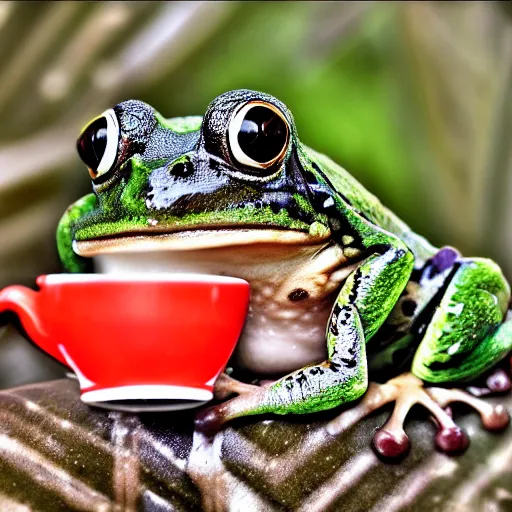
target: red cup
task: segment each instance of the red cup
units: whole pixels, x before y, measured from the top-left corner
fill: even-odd
[[[82,401],[106,408],[125,410],[165,410],[195,407],[211,399],[215,380],[228,362],[243,328],[249,303],[249,283],[241,279],[219,276],[188,274],[56,274],[37,277],[38,291],[16,285],[0,290],[0,311],[12,311],[17,314],[28,335],[40,348],[73,370],[79,380]]]

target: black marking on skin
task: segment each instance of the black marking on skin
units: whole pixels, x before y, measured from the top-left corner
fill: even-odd
[[[354,339],[351,346],[347,349],[348,354],[352,357],[348,358],[339,358],[339,361],[341,361],[345,367],[349,369],[354,368],[357,364],[356,360],[357,346],[357,340]]]
[[[348,323],[350,316],[349,311],[346,309],[348,308],[344,308],[340,310],[340,313],[337,318],[337,322],[339,325],[346,326]]]
[[[272,211],[274,214],[278,214],[281,211],[282,207],[282,206],[273,202],[269,204]]]
[[[212,170],[216,171],[217,170],[219,166],[219,162],[215,159],[214,158],[210,158],[209,161],[209,166]]]
[[[431,258],[426,261],[422,267],[413,269],[410,280],[418,283],[425,278],[429,280],[433,279],[442,272],[453,265],[457,264],[460,254],[454,249],[450,247],[443,247]]]
[[[283,172],[274,180],[264,183],[251,183],[230,174],[233,170],[228,164],[208,154],[203,148],[199,148],[193,159],[194,174],[187,180],[176,176],[164,166],[152,171],[149,180],[155,190],[154,198],[149,208],[157,210],[166,210],[174,215],[225,210],[252,207],[261,209],[267,207],[277,214],[283,210],[293,219],[299,220],[309,225],[319,218],[314,208],[303,209],[294,197],[295,193],[307,199],[305,184],[294,162],[288,160],[283,167]],[[165,186],[169,190],[165,193],[161,192]],[[180,187],[173,187],[179,181]],[[212,161],[216,163],[212,168]]]
[[[395,368],[397,372],[409,365],[409,363],[412,359],[418,347],[419,343],[415,343],[396,350],[392,354],[392,363]]]
[[[293,302],[297,302],[302,301],[309,298],[309,293],[305,290],[301,288],[298,288],[294,290],[288,295],[288,299]]]
[[[316,162],[312,162],[312,166],[315,170],[325,181],[330,190],[328,191],[324,188],[325,193],[329,196],[324,199],[327,199],[333,195],[331,191],[335,191],[338,196],[342,199],[344,203],[351,207],[355,209],[353,205],[349,199],[340,191],[336,190],[336,189],[328,177],[321,170]]]
[[[327,176],[323,173],[315,162],[311,164],[315,171],[321,176],[325,183],[320,183],[317,176],[310,170],[301,166],[299,157],[294,150],[293,159],[300,169],[300,173],[304,178],[309,201],[317,211],[327,216],[329,225],[335,239],[340,241],[343,235],[350,235],[354,240],[351,245],[355,248],[363,249],[362,241],[359,234],[341,215],[336,204],[338,198],[345,202],[349,208],[354,208],[348,199],[334,187]]]
[[[315,220],[312,214],[303,210],[301,210],[292,194],[287,191],[271,191],[269,192],[264,192],[261,199],[256,199],[252,201],[248,200],[241,201],[231,206],[232,209],[251,207],[259,209],[269,206],[274,214],[278,214],[281,210],[285,210],[292,218],[310,224]]]
[[[296,375],[296,381],[300,386],[303,383],[307,382],[307,378],[303,371],[299,371]]]
[[[329,367],[335,374],[343,368],[348,369],[353,369],[357,364],[357,356],[358,341],[354,338],[351,345],[347,350],[350,357],[348,358],[338,356],[338,350],[336,346],[334,347],[330,358]],[[334,308],[330,328],[330,332],[337,337],[339,335],[338,324],[347,325],[350,315],[346,307],[341,308],[337,303]]]
[[[141,188],[139,193],[138,194],[138,198],[141,199],[148,199],[151,195],[153,198],[154,194],[153,187],[147,181]]]
[[[294,378],[295,382],[299,387],[301,396],[304,400],[304,394],[303,385],[308,383],[308,379],[303,370],[301,370],[294,374]],[[293,387],[294,389],[293,383],[290,387],[287,386],[287,390],[290,391],[290,396],[292,400],[293,398]]]
[[[333,361],[330,361],[329,366],[330,370],[334,372],[334,373],[338,373],[340,371],[341,367],[341,365]],[[341,361],[343,361],[342,359]]]
[[[413,317],[417,307],[417,303],[413,300],[409,299],[407,299],[402,302],[401,306],[403,314],[407,317]]]
[[[186,178],[192,175],[194,171],[194,167],[192,163],[189,159],[184,160],[186,161],[179,162],[175,164],[169,168],[169,173],[174,176],[181,178]]]
[[[334,307],[331,320],[329,329],[332,335],[336,337],[339,335],[339,332],[337,324],[338,324],[338,318],[341,311],[341,310],[340,306],[336,303]]]
[[[369,222],[373,224],[373,222],[369,219],[365,213],[355,208],[351,201],[342,192],[337,190],[332,183],[327,175],[321,171],[317,163],[312,161],[312,166],[322,177],[330,188],[331,190],[336,191],[336,193],[344,202],[358,213],[362,217]]]
[[[354,275],[354,280],[353,285],[348,296],[348,301],[350,304],[354,304],[357,298],[357,289],[358,289],[363,278],[362,274],[361,267],[359,267],[355,270]]]
[[[347,368],[351,369],[355,367],[356,365],[357,364],[355,359],[353,359],[341,358],[340,360],[344,365]]]
[[[462,365],[462,364],[467,358],[470,354],[466,352],[460,352],[462,353],[457,353],[450,356],[449,360],[444,362],[436,361],[426,363],[426,366],[433,372],[446,370],[450,368],[456,368]],[[446,355],[446,350],[441,353]]]
[[[420,268],[414,268],[412,272],[410,277],[409,282],[412,282],[419,283],[422,275],[428,263],[428,261]]]
[[[411,325],[410,330],[411,334],[422,336],[429,324],[447,289],[455,274],[461,266],[461,263],[455,263],[452,269],[441,286],[432,298],[425,306]]]
[[[438,353],[448,356],[448,360],[444,362],[440,361],[434,361],[425,364],[433,372],[439,371],[460,367],[471,354],[471,352],[465,351],[458,352],[450,355],[447,351],[451,347],[447,345],[446,349]],[[502,324],[498,324],[482,330],[477,334],[478,339],[482,340],[488,336],[492,336],[500,326]]]

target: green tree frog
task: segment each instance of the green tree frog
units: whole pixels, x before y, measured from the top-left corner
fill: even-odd
[[[448,389],[440,384],[465,383],[484,374],[509,353],[512,347],[512,322],[505,321],[511,290],[498,265],[489,259],[462,257],[453,247],[436,248],[410,228],[334,161],[301,143],[291,112],[282,102],[268,94],[238,89],[219,96],[208,106],[205,115],[166,119],[143,101],[124,101],[91,121],[78,137],[78,151],[92,178],[93,191],[69,207],[59,223],[57,234],[58,251],[65,267],[70,272],[90,271],[93,258],[96,270],[103,273],[141,271],[199,272],[240,277],[251,283],[251,301],[247,321],[235,354],[235,364],[266,381],[260,385],[242,383],[222,373],[216,384],[216,396],[226,400],[201,412],[196,421],[197,429],[212,430],[237,417],[266,413],[285,414],[313,413],[360,400],[352,417],[361,417],[388,402],[396,402],[389,422],[374,437],[375,448],[384,455],[402,454],[409,444],[402,423],[410,407],[418,402],[430,410],[440,426],[435,442],[446,451],[461,450],[468,440],[443,408],[452,401],[465,401],[478,410],[489,429],[506,426],[508,413],[458,389]],[[378,379],[391,369],[395,378],[381,384],[369,383],[368,375]]]

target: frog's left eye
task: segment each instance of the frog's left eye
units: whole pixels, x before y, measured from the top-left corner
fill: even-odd
[[[288,147],[289,133],[289,125],[283,113],[272,104],[260,101],[254,101],[246,104],[233,114],[228,130],[229,146],[233,156],[241,165],[259,169],[266,169],[281,161],[285,154]]]
[[[79,155],[82,160],[87,166],[92,179],[96,179],[111,170],[115,163],[117,158],[118,146],[120,134],[119,126],[115,112],[111,109],[105,112],[85,127],[77,141],[77,147]]]

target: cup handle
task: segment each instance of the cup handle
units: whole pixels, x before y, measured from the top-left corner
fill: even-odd
[[[13,285],[0,290],[0,326],[5,325],[7,323],[7,316],[1,313],[12,312],[16,314],[30,339],[40,348],[63,364],[67,366],[65,359],[58,349],[56,342],[51,339],[43,328],[39,315],[39,293],[27,287],[19,285]]]

